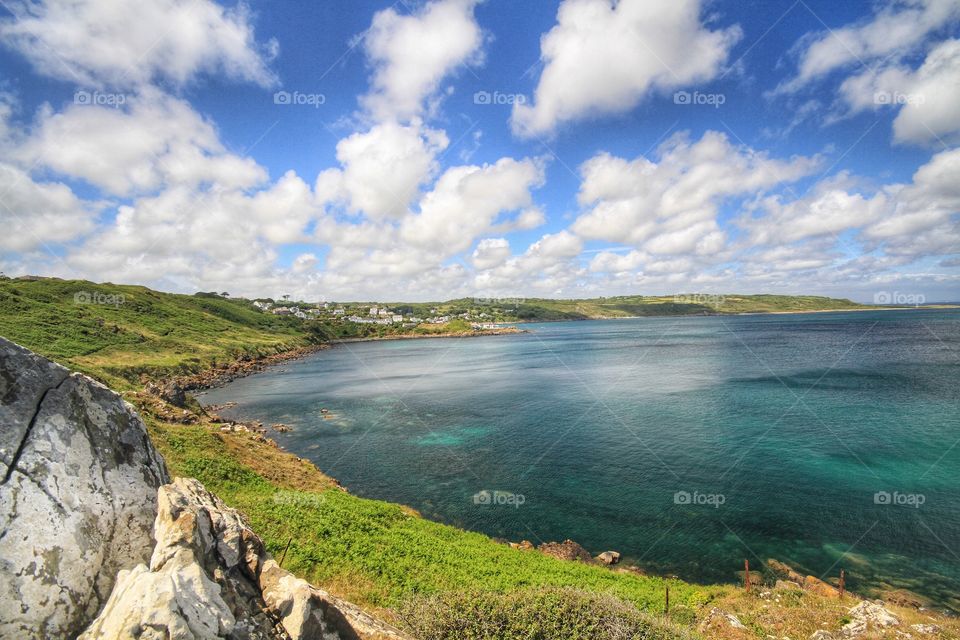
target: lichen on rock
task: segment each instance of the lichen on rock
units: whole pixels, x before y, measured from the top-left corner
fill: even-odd
[[[150,557],[157,488],[169,479],[163,461],[150,442],[144,425],[131,406],[111,390],[83,375],[74,373],[0,337],[0,469],[3,473],[0,489],[0,623],[0,637],[37,638],[75,637],[97,614],[112,590],[117,572],[135,566]]]

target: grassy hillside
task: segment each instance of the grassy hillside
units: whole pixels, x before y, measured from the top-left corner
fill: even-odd
[[[504,300],[463,298],[440,302],[415,303],[397,302],[382,305],[393,310],[422,317],[470,315],[477,320],[501,322],[535,322],[642,317],[698,315],[728,315],[746,313],[775,313],[866,309],[870,307],[846,300],[814,296],[747,295],[713,296],[691,294],[684,296],[629,296],[589,299],[510,299]],[[364,302],[346,305],[351,309],[363,315],[368,307],[378,303]],[[384,329],[371,327],[369,333]]]
[[[815,296],[688,294],[679,294],[675,296],[627,296],[582,300],[538,300],[526,301],[527,305],[569,314],[580,314],[592,318],[667,315],[698,315],[706,313],[725,314],[794,312],[856,309],[867,308],[849,300]]]
[[[234,358],[244,353],[257,354],[273,353],[306,344],[307,340],[298,320],[260,313],[245,302],[216,297],[180,295],[157,292],[144,287],[48,279],[33,281],[0,279],[0,335],[75,369],[94,376],[122,390],[135,387],[141,374],[159,377],[196,371],[215,362]]]
[[[428,303],[391,303],[390,307],[421,315],[430,315],[433,310],[442,315],[456,315],[462,313],[486,313],[498,321],[551,321],[677,315],[770,313],[865,309],[870,307],[847,300],[818,296],[751,295],[731,295],[690,293],[667,296],[623,296],[588,299],[525,299],[467,298]]]

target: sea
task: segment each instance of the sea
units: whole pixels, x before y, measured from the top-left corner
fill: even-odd
[[[346,343],[232,382],[201,396],[203,404],[237,403],[220,413],[228,417],[288,424],[291,432],[270,434],[284,448],[310,460],[357,495],[410,505],[427,518],[512,541],[576,541],[594,553],[612,549],[643,570],[702,583],[735,582],[747,559],[756,569],[772,558],[829,581],[845,571],[848,588],[873,596],[898,589],[920,595],[936,606],[960,611],[960,310],[914,309],[906,310],[760,315],[642,318],[519,325],[527,332],[495,336]]]

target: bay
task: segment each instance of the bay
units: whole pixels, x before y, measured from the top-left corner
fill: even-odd
[[[292,432],[271,434],[283,448],[310,460],[357,495],[407,504],[429,518],[511,540],[551,541],[572,538],[595,553],[612,548],[646,570],[701,582],[731,582],[747,558],[754,567],[773,557],[824,579],[846,570],[850,587],[870,594],[904,588],[960,610],[960,311],[922,310],[633,319],[523,325],[530,333],[463,339],[422,339],[345,344],[228,384],[203,395],[204,404],[236,402],[223,416],[292,425]]]

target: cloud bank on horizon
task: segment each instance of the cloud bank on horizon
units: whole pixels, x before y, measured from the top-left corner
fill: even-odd
[[[843,7],[810,1],[746,12],[736,3],[689,0],[569,0],[518,7],[498,0],[359,1],[355,4],[295,2],[281,10],[269,3],[220,4],[212,0],[148,0],[130,5],[88,0],[26,0],[8,3],[0,14],[0,271],[141,284],[174,291],[215,290],[250,296],[292,295],[308,299],[436,299],[466,296],[582,297],[631,293],[718,292],[819,293],[870,301],[878,292],[900,291],[934,300],[960,300],[960,4],[953,0],[890,0]]]

